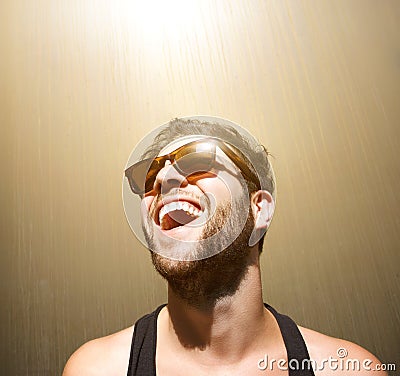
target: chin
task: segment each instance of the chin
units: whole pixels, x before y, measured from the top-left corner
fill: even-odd
[[[175,262],[188,262],[191,260],[195,260],[200,257],[197,253],[197,241],[183,241],[175,239],[167,238],[162,239],[158,239],[152,243],[151,250],[152,254],[157,254],[163,259]]]
[[[194,306],[212,306],[220,299],[233,295],[238,289],[242,280],[244,279],[250,266],[254,261],[251,255],[251,249],[248,245],[248,241],[254,225],[253,217],[250,214],[243,229],[238,237],[227,247],[218,251],[217,253],[210,257],[189,261],[181,261],[165,257],[164,249],[162,255],[154,252],[151,253],[152,261],[155,268],[159,273],[168,283],[177,296]],[[203,248],[201,244],[185,243],[192,246],[183,252],[200,255],[208,252],[208,250]],[[220,247],[219,239],[215,238],[213,242],[208,244],[211,247]]]

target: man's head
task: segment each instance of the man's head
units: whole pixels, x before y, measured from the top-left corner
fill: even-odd
[[[234,292],[248,267],[250,251],[256,243],[261,253],[265,232],[272,218],[274,206],[274,181],[266,150],[253,139],[245,138],[232,126],[194,120],[174,119],[158,134],[142,156],[142,160],[150,161],[135,166],[136,172],[145,169],[146,182],[135,179],[144,173],[134,175],[135,171],[127,168],[127,173],[132,189],[142,195],[143,230],[152,255],[153,262],[157,269],[169,282],[172,288],[179,291],[182,296],[191,301],[200,294],[212,300]]]

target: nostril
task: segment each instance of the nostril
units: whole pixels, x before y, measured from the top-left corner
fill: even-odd
[[[167,182],[165,180],[167,180],[168,184],[175,186],[180,186],[182,182],[183,181],[175,178],[173,179],[164,179],[163,183]]]
[[[161,192],[162,194],[166,194],[170,189],[175,188],[179,188],[185,186],[185,179],[169,178],[164,178],[160,183]]]

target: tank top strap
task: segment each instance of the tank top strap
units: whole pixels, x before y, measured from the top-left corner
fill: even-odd
[[[163,304],[151,313],[144,316],[135,322],[133,334],[127,376],[156,376],[156,363],[155,365],[156,355],[157,329],[157,318],[160,311],[167,304]]]
[[[288,361],[287,365],[289,368],[289,376],[315,376],[311,366],[309,354],[306,345],[298,327],[294,321],[289,317],[279,313],[273,308],[264,302],[265,307],[274,315],[279,327],[283,338],[287,353]]]
[[[157,320],[160,310],[167,305],[163,304],[151,313],[144,316],[135,322],[130,355],[127,376],[156,376],[156,362],[157,326]],[[295,322],[287,316],[279,313],[269,305],[264,303],[265,307],[273,314],[277,322],[281,332],[287,352],[289,371],[289,376],[315,376],[309,361],[304,362],[304,360],[310,360],[307,348],[303,338]]]

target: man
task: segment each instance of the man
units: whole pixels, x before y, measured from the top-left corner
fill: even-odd
[[[271,222],[275,207],[275,186],[274,177],[265,148],[250,136],[243,136],[236,127],[192,119],[175,119],[162,129],[138,162],[127,168],[126,173],[132,192],[140,196],[143,231],[155,268],[168,281],[168,302],[140,320],[132,327],[112,335],[88,342],[73,354],[65,367],[63,376],[88,375],[256,375],[270,374],[283,375],[386,375],[384,371],[372,371],[381,365],[377,358],[356,344],[326,336],[311,330],[297,326],[286,316],[281,315],[263,302],[259,260],[265,234]]]

